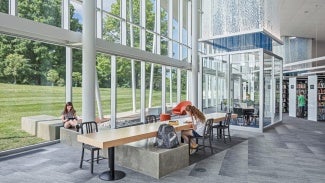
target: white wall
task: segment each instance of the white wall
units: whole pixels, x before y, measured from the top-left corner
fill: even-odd
[[[312,53],[312,58],[316,58],[318,57],[325,56],[325,41],[318,41],[317,44],[317,57],[316,54],[316,44],[315,40],[313,40],[312,49],[313,50]]]
[[[289,78],[289,116],[294,117],[296,117],[296,104],[297,106],[296,101],[297,96],[296,93],[296,79],[295,77],[293,78]]]
[[[317,121],[317,108],[318,110],[317,101],[317,96],[318,98],[317,91],[317,76],[315,75],[311,75],[313,76],[308,76],[308,103],[307,101],[308,107],[308,120]],[[310,86],[313,85],[313,87]]]

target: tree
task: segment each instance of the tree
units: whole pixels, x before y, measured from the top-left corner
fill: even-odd
[[[81,86],[82,78],[82,76],[80,72],[73,72],[72,75],[72,79],[76,87],[79,86]]]
[[[25,82],[31,84],[44,85],[48,82],[46,74],[49,68],[55,68],[61,78],[64,78],[65,74],[65,47],[54,45],[17,38],[13,38],[6,36],[0,36],[0,63],[5,59],[7,55],[14,53],[21,55],[28,59],[29,64],[32,71],[30,74],[25,76]],[[51,25],[61,27],[61,0],[54,0],[50,1],[46,0],[18,0],[18,7],[19,11],[18,16],[24,18]],[[74,7],[70,5],[71,30],[78,31],[82,31],[81,26],[76,18],[73,18]],[[0,1],[0,10],[8,6],[8,2],[4,1]],[[81,72],[81,64],[74,63],[76,66],[73,71]],[[72,59],[81,60],[81,54],[74,54]],[[7,82],[9,78],[1,77],[0,82]],[[0,67],[0,71],[4,71]]]
[[[19,83],[24,83],[25,81],[23,76],[29,73],[30,69],[30,65],[28,63],[28,59],[26,59],[22,56],[24,55],[13,54],[11,54],[7,56],[3,63],[4,67],[3,73],[4,75],[9,77],[10,79],[12,76],[13,80],[13,84],[16,84],[18,80]]]
[[[130,59],[128,59],[117,57],[117,85],[120,87],[131,87],[131,81],[132,83],[131,74],[131,64]],[[114,42],[119,42],[120,38],[120,21],[108,15],[103,24],[103,39]],[[155,20],[155,7],[152,1],[147,0],[145,9],[146,13],[146,29],[154,30]],[[132,17],[132,23],[136,24],[140,24],[140,0],[132,0],[132,10],[127,3],[127,9],[132,11],[127,11],[127,18]],[[131,45],[130,31],[130,26],[134,27],[133,32],[133,47],[138,48],[140,47],[140,29],[134,26],[129,23],[127,30],[127,45]],[[161,15],[161,32],[167,32],[167,15],[166,11],[162,10]],[[111,13],[115,15],[120,15],[120,0],[111,5]],[[146,36],[146,40],[150,40],[146,45],[146,51],[152,51],[153,45],[148,43],[153,41],[153,34],[147,33]],[[135,64],[136,76],[136,87],[140,82],[140,64]],[[155,66],[154,78],[161,78],[161,69],[155,68],[159,66]],[[167,44],[161,44],[161,53],[163,54],[167,53]],[[146,71],[150,73],[150,64],[147,64]],[[146,76],[146,83],[149,83],[150,78]],[[159,89],[160,85],[153,85],[159,88],[154,87],[154,89]]]
[[[96,63],[97,75],[100,88],[101,87],[106,87],[106,88],[111,86],[111,68],[110,59],[109,57],[104,55],[105,54],[98,54],[97,57],[97,65]]]
[[[7,13],[8,13],[8,9],[9,5],[8,7],[9,0],[1,0],[0,3],[0,12]]]
[[[52,69],[48,71],[47,76],[47,80],[51,82],[52,82],[52,86],[54,86],[55,83],[60,79],[59,75],[57,71],[53,69]]]

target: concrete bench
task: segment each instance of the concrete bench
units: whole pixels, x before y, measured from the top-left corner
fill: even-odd
[[[154,142],[153,137],[149,139],[141,140],[136,142],[130,143],[115,147],[115,163],[119,165],[133,170],[158,179],[172,172],[185,167],[189,166],[189,161],[188,144],[181,144],[177,147],[172,149],[165,149],[154,147],[153,142]],[[77,141],[77,137],[80,133],[76,132],[75,130],[71,129],[60,128],[60,142],[81,149],[81,143]],[[108,149],[104,149],[99,153],[104,157],[108,157]],[[108,130],[108,127],[99,126],[99,131],[103,131]],[[177,135],[180,137],[180,134]]]
[[[61,119],[58,117],[47,115],[36,115],[38,116],[34,116],[22,117],[21,120],[21,126],[22,130],[23,130],[31,134],[32,135],[37,135],[37,131],[38,125],[36,125],[40,122],[45,121],[53,121]]]
[[[188,166],[189,166],[189,161],[188,144],[181,144],[177,147],[172,149],[165,149],[154,147],[152,139],[147,139],[139,141],[119,146],[115,148],[115,162],[119,165],[158,179],[172,172]],[[107,150],[103,152],[107,154]]]
[[[45,121],[41,121],[37,123],[37,137],[42,138],[42,139],[51,141],[53,140],[60,139],[60,127],[63,127],[63,123],[62,123],[61,119],[57,119],[59,120]]]
[[[80,148],[81,148],[81,143],[77,141],[77,135],[81,134],[79,133],[81,132],[78,132],[73,128],[68,129],[64,128],[60,128],[60,142],[73,147]]]

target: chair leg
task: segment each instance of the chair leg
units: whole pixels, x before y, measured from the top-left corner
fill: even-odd
[[[210,139],[214,138],[213,137],[213,128],[211,128],[211,132],[210,135],[211,133]]]
[[[80,168],[82,168],[83,161],[84,155],[84,148],[82,148],[82,151],[80,164]]]
[[[205,139],[202,140],[203,146],[202,145],[203,149],[203,150],[205,154]]]
[[[225,132],[224,127],[222,130],[223,135],[224,143],[226,143]]]
[[[189,154],[190,156],[191,152],[191,139],[192,138],[188,137],[188,143],[189,149],[188,147]]]
[[[99,150],[97,150],[97,165],[99,162]]]
[[[228,126],[228,135],[231,143],[231,139],[230,130]]]
[[[213,152],[211,140],[209,140],[210,150],[211,148],[211,154],[213,154]]]
[[[93,170],[94,156],[94,150],[91,150],[91,172],[93,175]]]

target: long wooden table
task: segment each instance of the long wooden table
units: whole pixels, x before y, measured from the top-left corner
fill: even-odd
[[[109,163],[108,161],[109,170],[104,172],[99,175],[100,179],[105,180],[117,180],[122,179],[125,175],[125,173],[121,171],[115,170],[114,155],[115,157],[114,147],[132,142],[138,141],[144,139],[155,137],[157,136],[159,126],[163,123],[168,123],[168,121],[163,121],[165,122],[152,123],[129,127],[116,129],[111,129],[94,133],[78,135],[76,139],[80,142],[100,148],[105,149],[103,148],[108,148]],[[179,125],[174,126],[175,130],[178,131],[191,129],[191,124],[183,123],[191,118],[182,118],[177,120],[179,121]],[[225,113],[212,113],[206,115],[206,119],[213,118],[215,123],[219,123],[225,119]],[[238,117],[234,113],[232,117]]]

